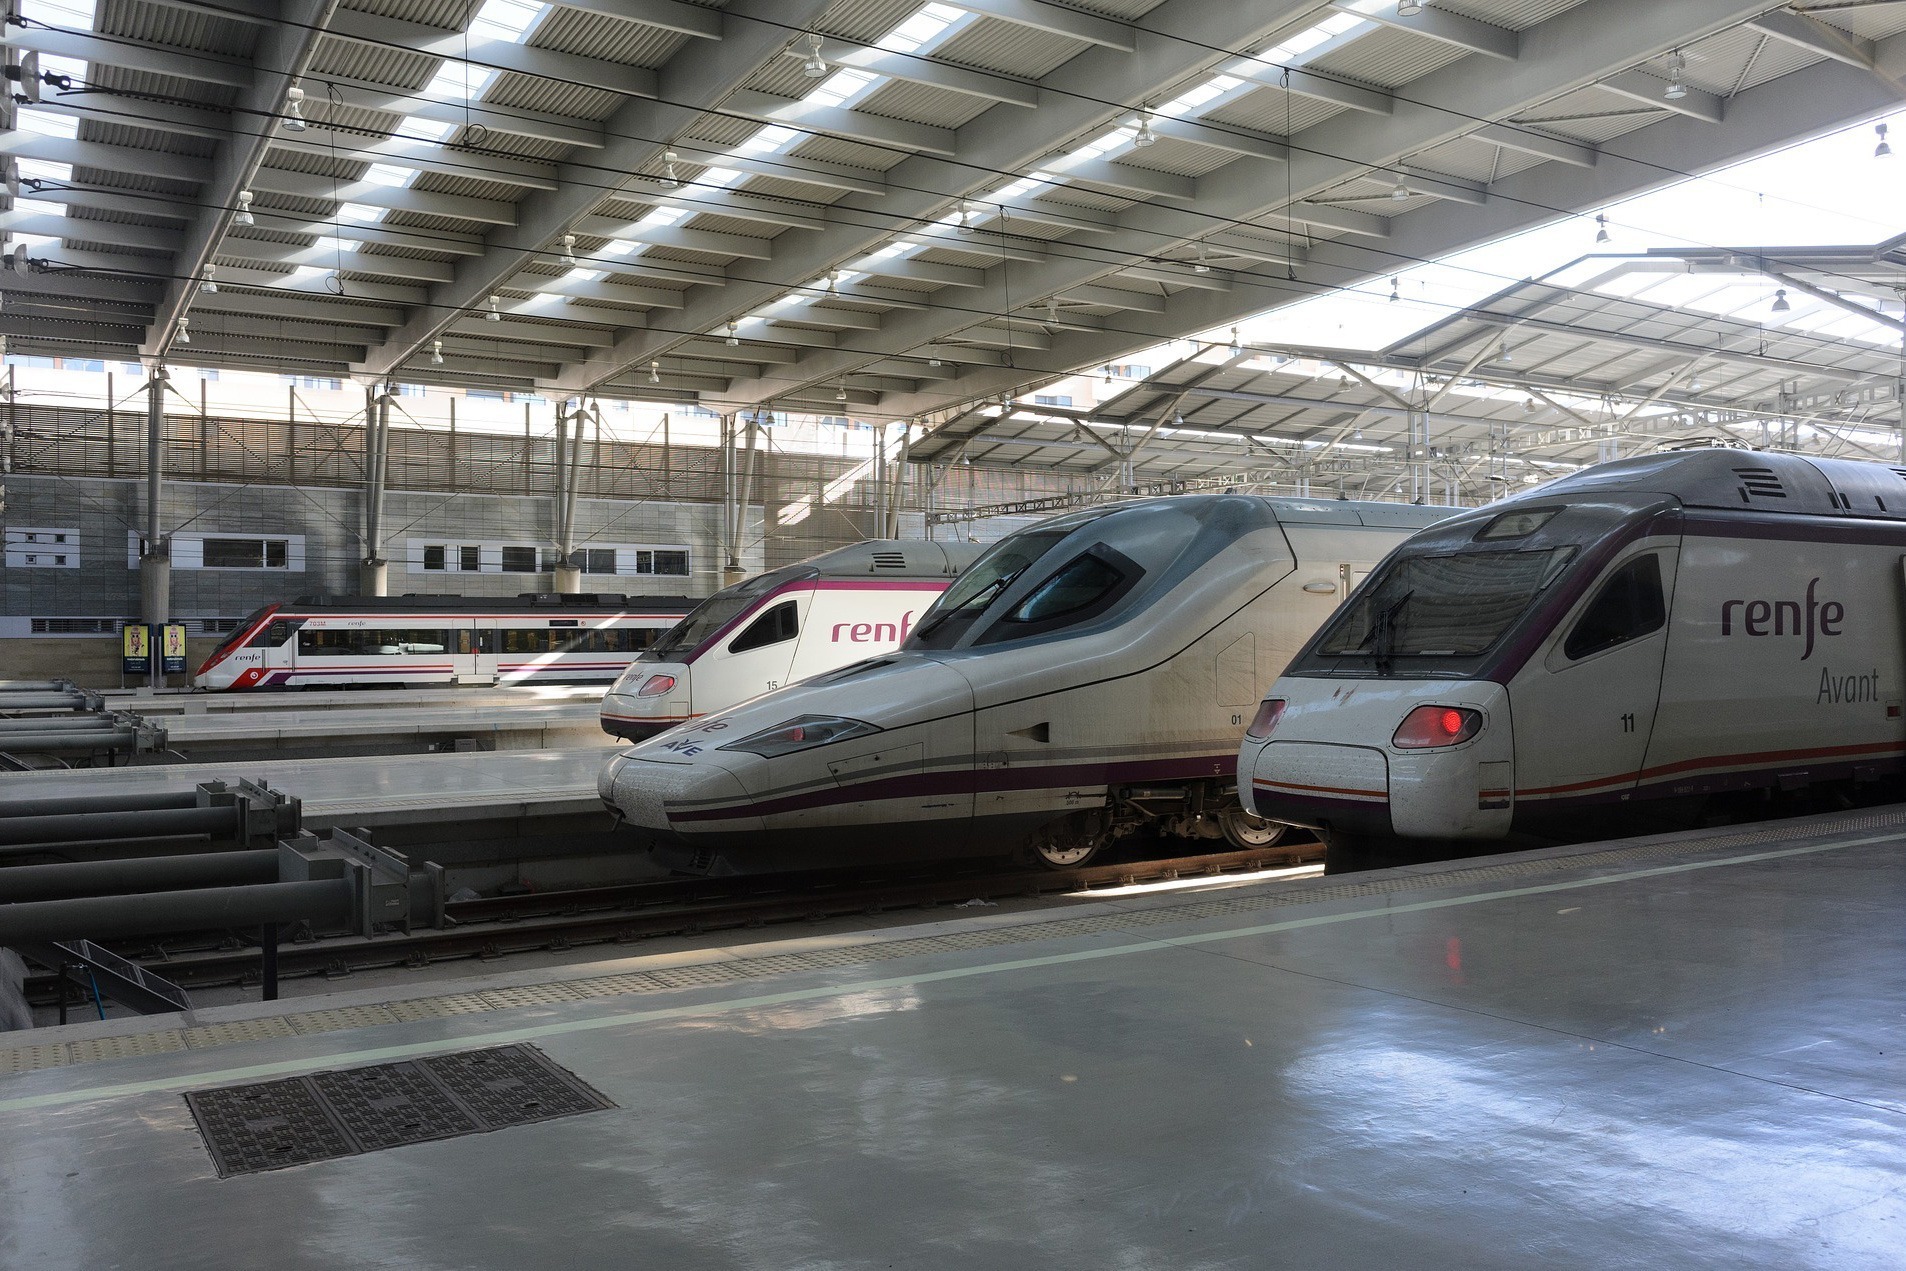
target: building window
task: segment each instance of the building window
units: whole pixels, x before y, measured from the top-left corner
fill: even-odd
[[[422,561],[422,569],[440,571],[446,569],[446,547],[442,545],[428,545],[423,548]]]
[[[1074,404],[1073,399],[1070,395],[1035,395],[1034,400],[1035,405],[1070,407]]]
[[[637,573],[685,577],[689,575],[689,553],[685,550],[659,550],[637,552]]]
[[[1153,368],[1138,364],[1111,364],[1106,368],[1106,372],[1109,376],[1132,379],[1143,379],[1149,377]]]
[[[6,530],[5,549],[5,563],[8,568],[80,568],[80,557],[77,549],[78,530],[56,528],[10,527]]]
[[[201,567],[209,569],[284,569],[288,567],[288,545],[286,540],[254,538],[207,538],[201,541]]]
[[[591,574],[605,574],[612,575],[617,572],[616,550],[612,548],[604,549],[589,549],[584,553],[585,559],[584,571]]]
[[[538,573],[536,551],[535,547],[505,546],[501,548],[502,573]]]
[[[462,545],[459,549],[459,569],[464,572],[479,572],[481,568],[481,548],[477,545]]]

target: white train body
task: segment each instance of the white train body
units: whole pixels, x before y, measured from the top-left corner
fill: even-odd
[[[600,723],[609,734],[634,741],[806,678],[899,647],[920,617],[982,549],[970,544],[888,540],[873,540],[834,550],[728,587],[699,605],[626,670],[603,700]]]
[[[1906,739],[1902,716],[1902,561],[1906,555],[1906,467],[1707,449],[1613,462],[1437,525],[1410,539],[1311,642],[1269,692],[1241,748],[1238,770],[1248,804],[1264,817],[1315,827],[1376,862],[1494,843],[1555,841],[1683,825],[1712,802],[1829,785],[1845,796],[1900,770]]]
[[[678,623],[696,602],[686,598],[534,594],[515,598],[434,596],[374,597],[310,597],[266,607],[247,617],[196,671],[195,686],[216,691],[363,685],[499,685],[611,682],[662,633]]]
[[[674,865],[706,870],[836,866],[878,858],[1006,854],[1031,843],[1053,864],[1075,863],[1143,813],[1184,824],[1215,824],[1234,803],[1236,744],[1258,692],[1349,591],[1352,582],[1411,532],[1446,512],[1397,505],[1212,495],[1146,500],[1071,514],[1025,529],[991,547],[921,619],[900,651],[853,664],[671,730],[612,759],[599,778],[602,797]]]

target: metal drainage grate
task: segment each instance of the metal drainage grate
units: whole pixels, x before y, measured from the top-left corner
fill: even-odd
[[[517,1045],[356,1069],[328,1071],[299,1078],[188,1093],[186,1099],[221,1177],[258,1172],[606,1109],[616,1105],[530,1046]]]

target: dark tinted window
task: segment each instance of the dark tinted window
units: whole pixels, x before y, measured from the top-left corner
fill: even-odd
[[[503,572],[516,573],[530,573],[537,572],[536,549],[532,547],[520,547],[506,546],[501,549],[501,567]]]
[[[457,646],[455,633],[441,629],[324,630],[302,629],[298,632],[297,647],[300,657],[420,655],[444,655]]]
[[[729,652],[739,653],[780,643],[793,638],[799,633],[797,607],[795,601],[785,601],[770,608],[758,616],[748,626],[729,646]]]
[[[1557,577],[1575,552],[1572,547],[1522,552],[1498,551],[1401,558],[1371,584],[1366,584],[1325,629],[1315,648],[1323,656],[1404,656],[1443,657],[1474,656],[1487,651],[1528,608],[1540,591]]]
[[[446,548],[442,545],[430,545],[423,548],[422,567],[427,570],[443,570],[446,566]]]
[[[617,573],[616,549],[588,549],[585,553],[585,572],[592,574],[611,575]]]
[[[480,572],[481,566],[481,551],[480,546],[472,545],[460,546],[459,553],[460,569],[465,572]]]
[[[1654,632],[1666,622],[1658,557],[1652,553],[1638,557],[1620,568],[1602,587],[1565,642],[1564,653],[1569,659],[1578,659]]]
[[[293,632],[292,624],[284,620],[278,620],[271,623],[256,641],[259,645],[267,647],[278,647],[283,645]]]
[[[1043,622],[1085,609],[1112,591],[1123,580],[1123,573],[1109,563],[1094,556],[1083,556],[1065,566],[1023,600],[1008,617],[1007,621],[1021,623]]]

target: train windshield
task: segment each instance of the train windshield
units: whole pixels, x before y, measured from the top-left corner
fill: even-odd
[[[1406,557],[1395,560],[1323,629],[1312,649],[1317,657],[1373,658],[1378,674],[1387,674],[1391,658],[1471,658],[1487,652],[1530,607],[1538,595],[1561,574],[1577,549],[1566,546],[1546,550],[1474,552]]]
[[[968,567],[928,610],[914,630],[906,645],[916,648],[948,648],[1030,567],[1077,527],[1070,525],[1060,528],[1025,531],[999,541]]]
[[[813,568],[790,567],[770,572],[718,592],[693,609],[686,617],[663,634],[638,660],[650,662],[677,662],[687,657],[745,612],[763,596],[790,581],[819,575]]]
[[[242,619],[209,656],[206,664],[210,665],[235,649],[244,638],[275,606],[268,605],[255,610]]]

